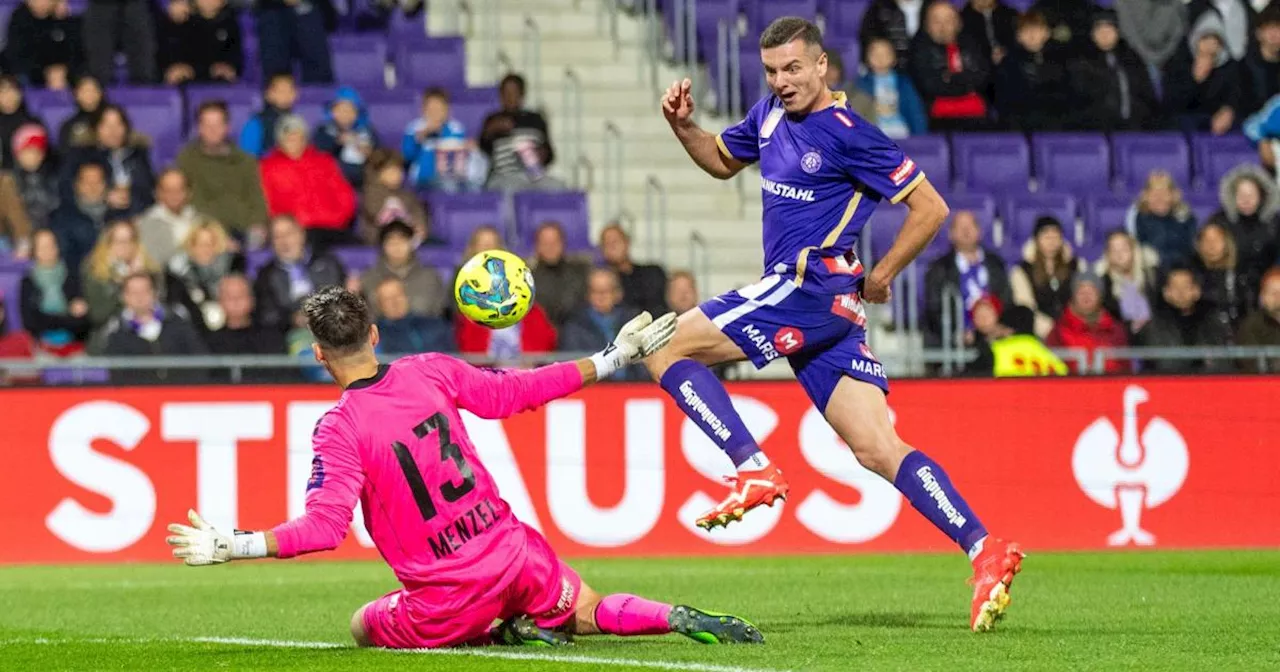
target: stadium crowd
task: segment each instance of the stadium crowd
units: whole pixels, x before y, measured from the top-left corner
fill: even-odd
[[[133,129],[127,111],[104,92],[122,50],[131,83],[236,82],[245,67],[238,11],[218,0],[172,1],[162,13],[141,0],[95,0],[77,17],[63,1],[27,0],[11,16],[0,93],[0,254],[30,262],[18,296],[23,330],[0,327],[0,357],[307,353],[309,340],[298,302],[314,288],[340,283],[364,292],[377,313],[384,352],[454,351],[506,358],[525,353],[592,350],[609,341],[635,311],[689,310],[699,302],[693,275],[633,262],[626,230],[605,226],[594,250],[567,250],[565,228],[547,220],[527,240],[515,241],[502,221],[475,227],[459,263],[475,252],[507,246],[530,250],[538,304],[521,325],[490,331],[452,314],[451,286],[455,270],[424,265],[418,253],[439,243],[422,195],[432,192],[555,190],[564,186],[546,173],[556,156],[545,118],[525,106],[525,80],[512,74],[500,82],[501,105],[475,132],[450,115],[450,91],[434,86],[421,92],[421,114],[405,127],[399,148],[382,146],[359,91],[335,86],[324,121],[313,128],[296,111],[298,85],[333,82],[326,32],[327,2],[263,0],[252,9],[261,41],[262,107],[237,129],[225,102],[207,99],[196,108],[191,136],[172,166],[155,170],[146,128]],[[1280,88],[1280,5],[1240,0],[1126,0],[1113,12],[1087,2],[1041,0],[1022,14],[998,0],[971,0],[960,9],[945,1],[873,0],[860,26],[863,63],[854,73],[833,50],[828,82],[892,137],[1001,128],[1030,131],[1176,128],[1224,133],[1245,126],[1266,163]],[[1012,334],[1032,335],[1053,346],[1280,344],[1280,242],[1277,237],[1280,189],[1266,169],[1241,165],[1218,184],[1221,211],[1197,222],[1170,173],[1152,172],[1121,229],[1109,233],[1100,259],[1080,259],[1065,234],[1074,223],[1040,216],[1017,264],[1006,266],[973,212],[958,210],[949,225],[950,250],[930,263],[925,281],[925,343],[956,339],[989,355],[990,344]],[[77,112],[54,130],[27,109],[23,95],[32,87],[69,88]],[[370,268],[346,268],[334,250],[351,244],[377,247],[379,260]],[[962,328],[944,335],[944,304],[952,291],[963,300]],[[1221,365],[1204,362],[1150,363],[1149,370],[1210,370]],[[398,9],[373,4],[362,20],[374,26]],[[970,372],[990,373],[990,356],[981,356]],[[270,250],[260,269],[248,261],[258,249]],[[618,378],[642,378],[645,372],[631,369]]]

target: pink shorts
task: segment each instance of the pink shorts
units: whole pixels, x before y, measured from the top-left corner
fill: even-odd
[[[415,608],[417,601],[429,599],[425,595],[402,589],[387,594],[366,606],[363,616],[365,632],[375,646],[390,648],[438,648],[465,644],[484,637],[495,621],[522,614],[532,616],[542,628],[559,628],[572,617],[581,588],[581,580],[574,570],[559,559],[549,544],[536,530],[525,526],[527,541],[523,567],[508,585],[496,593],[496,597],[479,599],[458,612],[434,619],[418,617],[423,611]]]

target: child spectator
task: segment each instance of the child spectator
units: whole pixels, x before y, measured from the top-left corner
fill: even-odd
[[[264,85],[264,104],[262,109],[249,119],[241,130],[239,141],[240,148],[254,157],[261,158],[275,147],[277,136],[276,127],[281,118],[292,113],[298,94],[293,75],[286,73],[270,75]]]
[[[134,84],[148,84],[156,81],[157,49],[156,32],[151,3],[144,0],[91,0],[82,17],[82,35],[88,70],[100,83],[114,80],[115,58],[118,49],[126,55],[130,82]]]
[[[866,92],[853,86],[854,82],[847,77],[842,56],[838,51],[828,48],[825,52],[827,59],[827,69],[824,77],[826,86],[832,91],[845,94],[848,107],[859,116],[871,123],[876,124],[875,102]]]
[[[1140,245],[1132,235],[1123,230],[1115,230],[1107,236],[1104,256],[1095,264],[1095,272],[1101,279],[1104,306],[1110,314],[1125,323],[1131,336],[1139,331],[1151,319],[1151,305],[1148,297],[1156,286],[1155,270],[1158,266],[1158,261],[1150,250]]]
[[[394,150],[376,149],[370,156],[366,168],[365,186],[362,194],[359,225],[360,238],[367,244],[374,245],[379,244],[382,228],[390,222],[399,221],[406,223],[412,228],[415,246],[427,238],[427,212],[416,195],[404,187],[405,172],[401,158]]]
[[[173,87],[188,81],[203,82],[235,82],[240,78],[244,60],[240,27],[235,10],[227,6],[226,0],[170,0],[168,7],[168,15],[162,18],[159,26],[160,48],[160,63],[165,82]]]
[[[307,124],[300,116],[288,115],[280,120],[276,127],[277,145],[260,163],[263,187],[269,211],[273,216],[284,214],[292,215],[307,230],[309,242],[315,247],[323,248],[348,242],[351,238],[349,226],[356,212],[356,195],[344,178],[337,162],[333,157],[316,149],[307,142]]]
[[[1236,114],[1241,106],[1242,87],[1237,63],[1231,59],[1223,42],[1224,24],[1217,12],[1205,12],[1193,27],[1188,39],[1189,49],[1182,50],[1168,65],[1165,80],[1165,106],[1177,119],[1179,126],[1186,132],[1210,131],[1215,135],[1221,135],[1229,131],[1236,123]]]
[[[1049,347],[1083,348],[1091,355],[1094,349],[1100,347],[1125,347],[1129,341],[1125,327],[1103,308],[1100,280],[1093,273],[1085,272],[1076,275],[1071,283],[1070,302],[1064,308],[1060,317],[1044,341]],[[1127,362],[1114,358],[1106,360],[1105,373],[1125,373],[1131,368]],[[1079,373],[1073,361],[1068,366],[1073,373]]]
[[[66,0],[27,0],[15,8],[9,19],[4,54],[10,71],[30,86],[41,87],[53,90],[64,90],[68,88],[71,76],[82,64],[79,17],[71,16]]]
[[[1041,338],[1045,338],[1071,298],[1071,279],[1075,275],[1078,264],[1063,236],[1061,223],[1051,217],[1041,217],[1036,222],[1032,239],[1024,248],[1024,259],[1010,272],[1010,283],[1014,303],[1035,311],[1034,334]]]
[[[380,340],[378,347],[378,352],[393,355],[429,352],[449,352],[455,350],[454,337],[449,323],[438,316],[428,316],[412,310],[405,283],[398,277],[386,276],[374,288],[374,294]]]
[[[1029,12],[1017,18],[1016,44],[1012,45],[1008,54],[996,69],[996,105],[1000,116],[1010,127],[1024,131],[1043,131],[1062,130],[1071,103],[1066,61],[1060,47],[1050,42],[1049,27],[1043,16],[1035,12]]]
[[[378,304],[377,290],[385,280],[394,278],[402,282],[409,295],[409,311],[417,315],[433,318],[443,317],[449,307],[452,294],[444,285],[436,269],[424,267],[415,255],[414,230],[407,224],[401,221],[392,221],[380,230],[380,256],[378,262],[361,276],[360,283],[371,306],[375,308],[376,317]]]
[[[359,94],[354,88],[343,86],[338,89],[334,100],[330,103],[325,122],[314,134],[313,143],[318,150],[332,155],[340,164],[344,176],[353,188],[359,189],[363,183],[366,162],[370,154],[379,144],[369,120],[367,111]]]
[[[91,75],[83,75],[77,78],[73,92],[76,112],[61,125],[58,132],[58,151],[65,154],[74,148],[97,145],[96,128],[98,121],[107,102],[100,82]]]
[[[14,135],[12,149],[16,159],[13,177],[27,217],[33,229],[38,230],[50,226],[52,213],[57,209],[60,199],[56,175],[48,158],[48,135],[44,128],[38,124],[31,123],[21,127]]]
[[[924,106],[910,78],[898,70],[896,56],[891,43],[886,39],[876,39],[866,47],[866,57],[867,73],[861,76],[858,83],[859,88],[871,96],[874,101],[875,116],[874,123],[891,138],[899,139],[928,132]]]
[[[422,97],[422,115],[407,125],[402,142],[402,151],[409,166],[409,184],[417,190],[436,189],[451,192],[460,190],[467,180],[471,151],[464,126],[450,115],[449,99],[446,90],[432,87],[426,90]]]
[[[88,314],[91,325],[95,328],[104,324],[121,309],[120,289],[125,278],[134,273],[160,274],[161,269],[146,253],[139,243],[137,230],[133,223],[127,220],[117,220],[105,228],[81,270],[82,283],[89,310]]]
[[[1129,209],[1125,225],[1141,244],[1151,247],[1158,256],[1163,269],[1190,263],[1193,253],[1196,222],[1193,214],[1182,198],[1182,193],[1168,171],[1156,170],[1150,174],[1136,204]]]
[[[910,68],[912,77],[927,105],[930,125],[934,130],[982,130],[989,127],[989,103],[985,97],[990,86],[991,64],[981,50],[962,34],[958,12],[950,3],[934,2],[925,9],[925,28],[915,39],[912,46]]]
[[[59,356],[66,356],[81,351],[89,332],[88,305],[83,296],[79,272],[68,268],[61,256],[57,238],[50,230],[40,229],[33,236],[33,264],[21,282],[21,311],[24,327],[34,336],[43,351]]]
[[[10,150],[15,135],[19,128],[34,123],[43,127],[43,123],[27,110],[22,89],[17,79],[11,75],[2,75],[0,79],[0,144],[0,169],[11,171],[15,164],[13,154]]]

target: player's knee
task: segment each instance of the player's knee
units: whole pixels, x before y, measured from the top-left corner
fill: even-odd
[[[369,605],[364,605],[355,611],[350,622],[350,633],[357,646],[362,647],[368,647],[373,646],[365,627],[364,614]]]
[[[909,450],[905,443],[890,429],[888,432],[874,432],[850,444],[853,453],[860,465],[873,472],[891,479],[902,459]]]

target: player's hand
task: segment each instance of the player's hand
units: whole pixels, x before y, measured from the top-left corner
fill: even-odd
[[[166,542],[173,547],[172,555],[176,558],[183,559],[188,566],[201,566],[224,563],[233,559],[233,544],[231,538],[219,532],[202,519],[196,511],[189,510],[188,515],[190,526],[175,523],[168,525],[168,531],[173,534],[166,538]]]
[[[864,280],[861,296],[866,302],[874,304],[883,304],[888,302],[891,296],[891,289],[890,282],[880,278],[871,272]]]
[[[691,94],[692,82],[688,77],[680,81],[674,82],[661,97],[660,104],[664,117],[670,125],[674,125],[687,122],[692,116],[694,109],[693,99]]]
[[[646,310],[628,322],[619,330],[619,334],[609,346],[590,358],[595,366],[597,379],[605,379],[618,370],[642,360],[668,344],[676,331],[676,316],[674,312],[670,312],[655,320]]]

